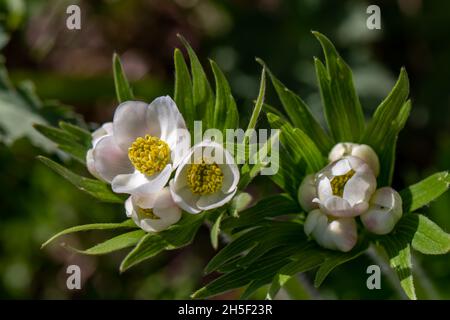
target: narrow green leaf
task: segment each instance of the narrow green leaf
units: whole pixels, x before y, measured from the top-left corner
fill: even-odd
[[[192,83],[188,68],[185,61],[183,55],[179,49],[175,49],[174,53],[175,73],[175,82],[174,99],[184,118],[189,129],[192,133],[194,122],[194,120],[198,120],[197,118],[196,109],[193,100],[193,91]]]
[[[211,241],[211,243],[214,249],[217,250],[218,246],[219,239],[220,233],[220,227],[224,212],[222,212],[218,217],[214,223],[211,229],[210,235]]]
[[[297,202],[292,199],[288,194],[277,194],[263,199],[253,206],[240,212],[239,217],[228,217],[223,220],[221,226],[224,230],[228,229],[245,227],[246,226],[253,226],[260,221],[269,218],[277,216],[296,213],[300,213],[301,210]]]
[[[91,146],[92,138],[92,136],[90,132],[78,126],[68,122],[60,121],[59,124],[60,128],[71,134],[77,141],[78,142],[84,146],[89,147]]]
[[[81,254],[92,255],[99,255],[106,254],[136,245],[140,240],[146,233],[142,230],[137,230],[135,231],[127,232],[107,240],[94,246],[90,248],[85,250],[80,250],[69,246],[67,247],[76,252]]]
[[[184,214],[182,218],[178,223],[171,226],[167,229],[158,233],[147,233],[139,242],[136,246],[123,260],[120,266],[120,271],[123,272],[141,262],[155,256],[164,250],[173,250],[188,245],[193,239],[198,229],[203,221],[203,215],[198,215]]]
[[[264,66],[261,73],[261,77],[259,93],[257,99],[247,128],[247,132],[248,132],[256,127],[256,124],[261,111],[263,106],[264,102],[266,87],[266,78],[265,74],[266,72]]]
[[[448,171],[444,171],[442,172],[436,173],[417,183],[408,187],[400,192],[403,202],[403,212],[411,212],[416,210],[426,205],[437,198],[449,189],[450,183],[450,175]]]
[[[114,81],[117,99],[119,103],[126,101],[133,100],[134,98],[131,88],[125,75],[122,66],[119,56],[115,52],[113,55],[113,67]]]
[[[214,106],[215,100],[213,92],[204,70],[196,54],[185,38],[180,35],[178,36],[186,48],[189,56],[193,88],[193,102],[196,108],[198,118],[203,120],[203,129],[205,130],[212,127],[214,112]]]
[[[309,108],[306,104],[300,97],[284,86],[285,85],[276,77],[268,68],[267,71],[271,79],[273,85],[281,102],[293,125],[300,129],[313,139],[323,154],[327,154],[332,147],[332,143],[329,137],[312,114]],[[261,60],[256,60],[259,62],[266,68],[265,63]]]
[[[133,221],[128,219],[120,223],[97,223],[93,224],[81,225],[69,228],[62,231],[56,234],[49,239],[41,245],[41,248],[45,247],[51,242],[60,236],[68,234],[82,231],[99,230],[106,230],[123,229],[138,228]]]
[[[326,117],[330,130],[335,142],[354,141],[359,141],[364,131],[365,123],[362,108],[354,86],[352,72],[349,67],[339,55],[334,46],[328,38],[318,32],[313,32],[314,36],[318,39],[322,47],[325,57],[326,67],[317,59],[315,59],[316,71],[320,89]]]
[[[366,251],[367,247],[367,243],[361,243],[355,248],[351,251],[347,253],[345,253],[330,251],[326,258],[326,259],[320,267],[316,274],[314,282],[314,286],[318,288],[323,282],[330,273],[332,271],[337,267],[342,264],[352,260],[358,257]]]
[[[311,138],[298,128],[293,128],[289,123],[285,122],[280,118],[274,114],[268,113],[267,117],[271,127],[276,128],[281,130],[280,140],[285,147],[295,153],[301,155],[312,172],[317,172],[325,166],[326,162],[324,157],[316,145]]]
[[[216,100],[214,108],[213,127],[220,130],[230,129],[234,129],[238,127],[239,121],[238,113],[235,101],[231,93],[230,87],[223,73],[215,62],[211,60],[211,67],[214,75],[216,88]]]
[[[409,242],[404,236],[395,234],[391,234],[381,238],[381,243],[389,257],[390,264],[396,273],[400,281],[401,285],[409,299],[415,300],[417,299],[414,286],[412,270],[411,254],[411,250]]]
[[[48,158],[41,156],[36,157],[46,165],[60,175],[66,179],[74,185],[79,189],[104,202],[120,203],[122,204],[124,200],[122,197],[114,193],[110,190],[109,186],[99,180],[91,179],[77,175],[68,169]]]

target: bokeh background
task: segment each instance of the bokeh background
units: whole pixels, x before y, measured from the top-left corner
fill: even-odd
[[[320,46],[309,31],[317,30],[328,36],[354,71],[354,80],[367,117],[390,90],[401,67],[406,66],[410,78],[413,107],[411,117],[399,138],[394,187],[400,189],[435,172],[448,169],[450,162],[450,2],[433,0],[362,1],[282,0],[101,0],[96,1],[54,0],[48,1],[0,0],[0,44],[2,60],[17,91],[28,93],[26,104],[4,85],[5,69],[0,73],[0,299],[102,299],[187,299],[190,293],[212,278],[203,276],[202,269],[214,254],[209,242],[208,228],[203,226],[191,247],[165,253],[121,275],[117,269],[125,252],[97,257],[76,256],[56,244],[40,251],[40,244],[59,230],[78,224],[124,220],[122,206],[101,204],[79,191],[35,160],[36,154],[46,154],[85,174],[85,169],[54,152],[54,147],[33,131],[30,125],[43,119],[52,123],[61,118],[71,119],[83,117],[90,126],[110,120],[117,105],[112,77],[111,60],[113,52],[119,53],[136,95],[149,102],[158,95],[172,94],[174,70],[172,60],[174,47],[182,47],[175,34],[180,33],[188,39],[206,66],[209,58],[215,59],[228,77],[244,121],[249,115],[258,90],[260,68],[254,57],[261,57],[287,86],[302,96],[322,121],[320,100],[314,72],[313,56],[322,57]],[[308,287],[314,298],[339,299],[399,299],[387,275],[383,273],[382,290],[369,291],[366,287],[366,267],[374,263],[369,254],[336,269],[319,290]],[[419,298],[450,299],[450,256],[424,256],[414,254],[414,264]],[[450,232],[450,193],[422,210],[446,230]],[[66,287],[66,267],[71,264],[81,265],[83,282],[81,291],[69,291]],[[66,7],[71,4],[79,4],[82,13],[81,30],[67,30],[66,25]],[[366,8],[371,3],[381,7],[382,30],[366,29]],[[77,247],[86,247],[101,240],[102,234],[84,233],[65,237],[65,241]],[[259,183],[249,191],[257,198],[277,191],[271,183]],[[275,106],[279,105],[269,85],[268,102]],[[38,113],[28,105],[39,104],[46,107]],[[230,292],[220,298],[237,298],[239,292]],[[264,298],[262,291],[254,298]]]

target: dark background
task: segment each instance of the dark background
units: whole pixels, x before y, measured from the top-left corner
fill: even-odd
[[[320,46],[309,31],[316,30],[328,35],[353,70],[355,83],[365,112],[368,117],[391,89],[402,66],[406,67],[410,78],[413,107],[410,119],[399,137],[394,187],[400,189],[434,172],[448,169],[450,162],[450,2],[414,0],[382,1],[297,1],[263,0],[219,1],[210,0],[46,1],[0,0],[0,43],[9,38],[1,53],[14,84],[18,84],[27,78],[33,82],[38,96],[43,99],[55,99],[71,106],[91,124],[110,121],[116,105],[111,65],[113,51],[120,54],[127,74],[138,97],[147,101],[164,94],[173,94],[173,49],[182,46],[175,34],[180,33],[188,39],[207,68],[207,58],[215,59],[230,81],[243,121],[247,120],[258,91],[260,68],[254,57],[261,57],[289,88],[300,94],[322,121],[321,106],[313,65],[313,56],[322,57]],[[125,211],[119,206],[101,204],[80,192],[35,160],[35,156],[49,150],[27,138],[0,141],[0,298],[102,298],[175,299],[184,298],[211,278],[203,278],[202,269],[214,253],[210,245],[207,226],[202,228],[193,245],[185,249],[163,254],[123,274],[119,274],[118,267],[125,252],[99,257],[90,257],[75,255],[56,245],[40,251],[40,244],[57,231],[76,224],[104,221],[122,221]],[[315,297],[357,299],[398,298],[387,277],[383,277],[382,290],[369,291],[366,287],[366,267],[374,263],[368,255],[335,270],[318,292],[310,288]],[[425,257],[417,254],[413,258],[420,298],[450,298],[450,260],[449,256]],[[450,231],[450,197],[448,193],[423,211],[446,230]],[[68,291],[65,286],[66,266],[76,263],[82,267],[83,289],[77,292]],[[82,13],[81,30],[67,30],[65,22],[67,5],[78,3]],[[381,7],[382,30],[366,29],[366,8],[371,3]],[[100,240],[98,234],[85,233],[66,237],[66,241],[78,247],[85,247]],[[259,183],[249,191],[257,197],[276,191],[271,183]],[[279,105],[270,85],[267,102],[275,106]],[[239,292],[231,292],[221,298],[237,298]],[[84,169],[68,161],[69,166],[80,172]],[[2,108],[0,95],[0,130]]]

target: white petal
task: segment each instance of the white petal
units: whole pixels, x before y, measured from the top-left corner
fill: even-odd
[[[186,124],[174,101],[168,96],[162,96],[164,97],[159,97],[152,101],[147,110],[146,117],[148,127],[158,132],[157,136],[168,143],[172,147],[174,143],[176,143],[178,137],[176,133],[176,129],[186,129]]]
[[[144,231],[149,232],[158,232],[166,229],[180,220],[181,216],[181,209],[175,206],[176,207],[171,207],[156,209],[154,209],[154,214],[160,217],[160,219],[142,219],[140,222],[140,226]]]
[[[148,104],[138,101],[128,101],[120,104],[115,112],[113,122],[113,134],[117,144],[120,148],[128,153],[128,149],[137,137],[143,137],[148,134],[159,137],[159,135],[155,135],[155,130],[147,126],[146,115],[148,107]]]
[[[338,160],[346,156],[351,155],[352,148],[358,144],[347,142],[343,142],[345,143],[339,143],[334,146],[330,152],[328,157],[330,162],[333,162]]]
[[[344,199],[336,196],[332,196],[328,198],[325,201],[320,203],[320,207],[324,213],[337,217],[352,217],[356,215],[349,203]]]
[[[222,171],[223,175],[223,181],[221,191],[224,193],[228,193],[236,189],[240,178],[240,175],[239,170],[235,164],[233,163],[234,164],[226,165],[228,164],[223,164],[219,165],[219,166]]]
[[[327,231],[331,240],[334,242],[335,248],[343,252],[347,252],[351,250],[356,244],[357,240],[357,229],[355,220],[351,218],[343,218],[332,221],[328,226]]]
[[[333,193],[330,181],[328,177],[324,176],[322,176],[319,180],[317,188],[317,194],[320,201],[324,201],[328,198],[334,195],[333,194]]]
[[[132,197],[130,196],[125,202],[125,209],[127,217],[131,217],[133,213],[133,208]]]
[[[359,158],[366,162],[371,168],[375,176],[378,176],[379,172],[379,160],[377,155],[373,149],[369,146],[364,144],[360,144],[362,145],[358,145],[354,146],[351,155]]]
[[[158,192],[166,185],[170,177],[172,170],[170,163],[159,173],[149,177],[143,174],[136,170],[133,174],[126,174],[120,175],[114,178],[112,182],[112,188],[114,192],[121,193],[125,193],[141,195],[141,196]]]
[[[352,169],[352,168],[349,162],[345,157],[344,159],[340,160],[339,160],[332,165],[331,168],[331,174],[334,176],[338,176],[346,174],[346,173]]]
[[[171,160],[173,164],[174,168],[176,168],[184,158],[190,151],[191,139],[189,131],[185,129],[178,129],[172,134],[178,138],[172,142],[172,140],[166,141],[168,144],[171,151]]]
[[[169,184],[170,184],[170,189],[174,202],[180,207],[187,212],[192,214],[196,214],[202,211],[196,206],[196,204],[200,196],[192,193],[190,189],[186,186],[182,188],[175,190],[175,183],[172,179]]]
[[[317,197],[317,192],[315,184],[315,176],[314,174],[310,174],[305,177],[302,182],[298,190],[298,200],[301,206],[304,210],[308,212],[317,207],[317,203],[313,203],[313,199]]]
[[[93,149],[93,157],[95,165],[95,170],[105,181],[110,182],[118,175],[123,174],[128,174],[133,172],[133,168],[128,158],[127,153],[123,152],[123,150],[118,147],[113,136],[104,136],[98,141],[96,145]]]
[[[92,144],[94,147],[99,140],[99,139],[106,135],[112,135],[113,131],[112,122],[108,122],[104,124],[92,133]]]
[[[347,200],[352,206],[359,202],[363,201],[368,202],[376,188],[376,180],[374,176],[371,171],[366,172],[359,172],[354,174],[347,182],[344,187],[343,198]]]
[[[202,195],[197,202],[197,207],[202,210],[206,211],[211,209],[220,207],[227,203],[232,199],[235,194],[237,190],[238,189],[236,189],[231,192],[227,194],[225,194],[220,191],[210,195]]]
[[[321,211],[318,209],[311,211],[307,216],[304,225],[304,231],[307,236],[310,236],[316,227],[319,218],[322,214]]]

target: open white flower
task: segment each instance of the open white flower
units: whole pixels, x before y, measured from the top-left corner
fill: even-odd
[[[146,232],[155,232],[162,231],[180,220],[182,213],[181,209],[176,205],[172,198],[168,186],[159,192],[147,195],[143,197],[134,195],[130,196],[125,203],[125,207],[127,216],[132,218],[136,224],[138,226]]]
[[[103,180],[101,176],[98,173],[95,168],[95,162],[93,156],[93,149],[101,138],[108,135],[112,135],[113,129],[113,127],[112,122],[107,122],[100,127],[92,133],[92,144],[93,148],[92,148],[87,151],[86,158],[86,162],[88,170],[92,175],[101,180]]]
[[[219,207],[230,201],[236,192],[240,176],[239,171],[232,155],[219,144],[208,140],[195,145],[181,162],[177,169],[175,176],[170,182],[170,188],[174,201],[183,209],[188,212],[193,214]]]
[[[380,167],[378,157],[374,150],[370,146],[363,144],[359,144],[346,142],[344,143],[339,143],[334,146],[330,152],[328,157],[330,162],[333,162],[347,156],[352,156],[357,157],[361,159],[367,163],[371,168],[375,176],[378,176]]]
[[[337,217],[354,217],[360,215],[368,209],[369,205],[368,203],[373,193],[376,189],[376,179],[369,165],[359,158],[351,156],[347,156],[328,165],[318,173],[316,178],[317,186],[317,197],[312,201],[318,203],[321,210],[326,214]]]
[[[346,252],[350,251],[354,247],[357,242],[357,227],[354,218],[333,218],[326,215],[319,209],[315,209],[308,214],[304,226],[305,235],[312,237],[319,245],[328,249]]]
[[[318,204],[312,201],[317,197],[317,190],[315,180],[315,174],[310,174],[305,177],[302,182],[298,190],[298,200],[302,208],[307,212],[311,211],[313,209],[318,207]]]
[[[402,200],[400,194],[390,187],[384,187],[377,190],[371,198],[369,209],[361,215],[361,220],[366,229],[373,233],[381,235],[387,234],[392,231],[402,215]]]
[[[88,160],[90,170],[107,182],[111,183],[114,192],[144,195],[160,191],[167,183],[172,172],[189,149],[190,141],[190,135],[186,128],[185,122],[175,103],[169,96],[156,98],[151,104],[135,101],[128,101],[119,105],[115,112],[112,124],[112,131],[106,130],[107,134],[96,140]]]

